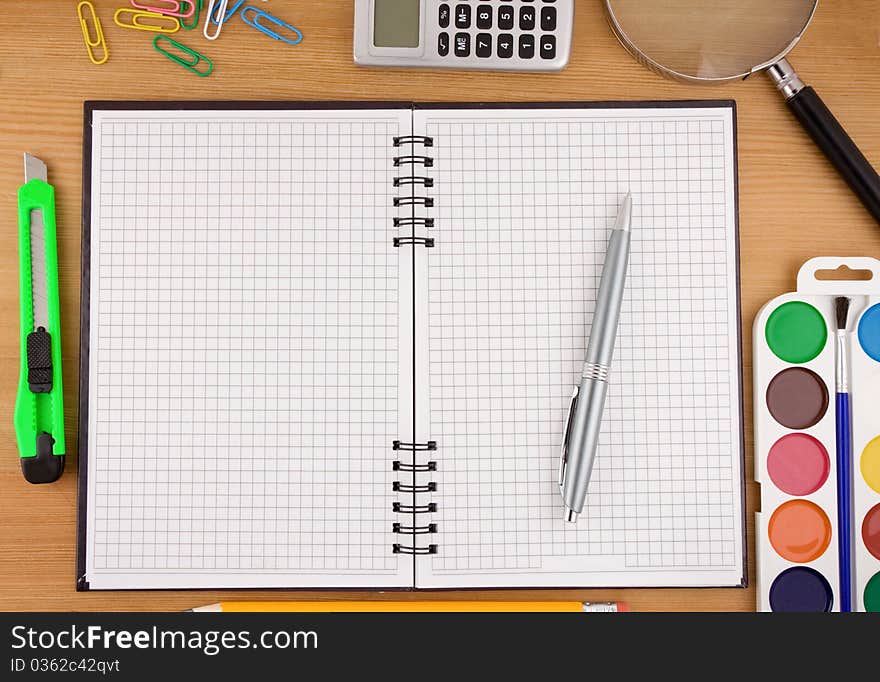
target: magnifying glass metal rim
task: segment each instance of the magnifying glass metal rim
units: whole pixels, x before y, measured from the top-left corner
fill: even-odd
[[[801,39],[815,14],[818,4],[818,0],[813,0],[813,7],[803,25],[788,45],[775,56],[743,73],[721,77],[703,77],[682,73],[661,64],[639,49],[626,33],[615,14],[611,5],[614,0],[603,0],[605,13],[613,33],[623,47],[639,62],[660,75],[684,82],[708,84],[726,82],[744,79],[754,73],[767,69],[786,57],[789,53]]]

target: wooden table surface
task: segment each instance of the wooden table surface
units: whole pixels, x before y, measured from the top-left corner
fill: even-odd
[[[177,35],[213,58],[215,72],[201,79],[155,53],[150,43],[153,35],[114,26],[111,15],[125,0],[95,0],[111,54],[109,62],[96,67],[87,60],[73,0],[35,3],[30,0],[3,0],[0,29],[7,42],[7,55],[0,67],[0,198],[2,248],[0,259],[0,315],[5,322],[0,339],[0,493],[0,610],[180,610],[222,599],[223,592],[74,592],[79,313],[82,102],[88,99],[454,100],[462,101],[682,99],[733,98],[738,105],[742,305],[746,410],[749,589],[643,589],[442,593],[442,598],[475,598],[626,600],[634,610],[752,610],[755,602],[754,522],[757,500],[751,442],[751,324],[758,308],[770,298],[794,288],[796,271],[803,261],[817,255],[880,255],[880,229],[797,125],[768,79],[759,76],[744,82],[708,87],[670,83],[641,67],[619,46],[605,24],[598,0],[577,0],[574,53],[569,67],[559,75],[538,75],[361,69],[352,64],[353,0],[270,0],[265,6],[303,30],[305,41],[293,49],[270,40],[237,21],[226,26],[220,39],[211,45],[195,31]],[[57,197],[68,465],[62,480],[54,485],[30,486],[21,477],[12,422],[19,359],[16,191],[22,180],[22,154],[26,150],[46,160]],[[790,57],[805,81],[815,86],[876,168],[880,163],[880,0],[823,0],[807,33]],[[299,598],[425,598],[425,594],[296,593],[283,596]],[[280,598],[280,593],[226,593],[225,598]]]

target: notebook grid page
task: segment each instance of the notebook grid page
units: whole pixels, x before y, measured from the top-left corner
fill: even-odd
[[[391,552],[392,480],[389,445],[398,434],[398,250],[393,248],[391,138],[400,133],[396,111],[371,123],[367,113],[336,119],[333,112],[174,115],[173,112],[103,113],[94,125],[89,458],[88,576],[94,586],[297,585],[297,576],[352,573],[359,585],[379,584],[363,574],[412,575]]]
[[[431,584],[449,585],[442,575],[479,574],[474,584],[535,584],[526,574],[553,571],[559,584],[676,584],[684,571],[728,571],[741,576],[742,548],[737,347],[731,134],[722,111],[651,118],[630,113],[602,120],[603,112],[558,118],[541,111],[508,116],[487,112],[476,120],[458,112],[426,112],[426,133],[435,139],[436,246],[429,255],[430,436],[437,441],[438,554],[430,560]],[[634,196],[632,254],[599,447],[584,511],[577,526],[565,523],[557,484],[559,453],[571,391],[579,380],[605,251],[618,206],[628,189]],[[634,570],[654,573],[645,583],[619,574]],[[569,575],[594,571],[593,579]]]

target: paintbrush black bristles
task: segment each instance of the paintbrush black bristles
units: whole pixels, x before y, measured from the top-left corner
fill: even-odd
[[[846,331],[848,326],[848,319],[850,304],[850,299],[846,297],[836,297],[835,302],[836,324],[837,330],[841,330]]]

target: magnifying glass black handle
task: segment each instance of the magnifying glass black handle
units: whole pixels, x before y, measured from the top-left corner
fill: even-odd
[[[880,177],[813,88],[803,84],[789,64],[783,59],[779,64],[772,66],[768,72],[786,98],[790,109],[817,145],[824,153],[875,219],[880,224]]]
[[[789,108],[802,125],[878,222],[880,222],[880,177],[813,88],[808,86],[802,89],[787,101]]]

